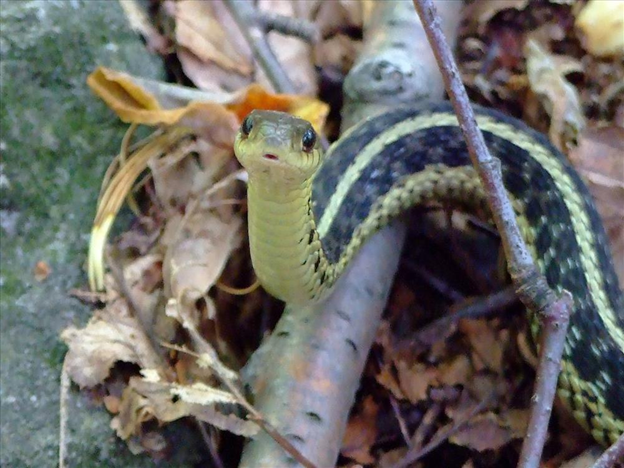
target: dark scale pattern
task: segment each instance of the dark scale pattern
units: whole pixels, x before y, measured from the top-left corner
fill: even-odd
[[[418,114],[420,110],[413,108],[405,108],[376,118],[369,119],[358,126],[348,138],[340,140],[337,144],[332,145],[325,157],[324,163],[315,177],[313,188],[313,205],[315,217],[318,220],[323,212],[341,176],[352,163],[355,158],[362,150],[369,143],[384,130],[395,124]]]
[[[603,273],[606,291],[611,303],[612,309],[621,313],[617,314],[618,326],[624,330],[624,296],[621,292],[617,276],[613,264],[611,260],[612,256],[609,246],[606,240],[607,236],[603,225],[599,215],[589,197],[586,200],[586,210],[589,215],[592,231],[596,233],[595,237],[598,241],[595,247],[597,254],[599,263],[598,267]],[[575,179],[581,179],[576,173],[574,175]],[[624,373],[624,368],[621,372]]]
[[[507,140],[485,131],[484,136],[491,153],[501,159],[505,186],[517,199],[528,200],[524,207],[527,220],[537,231],[536,248],[549,284],[556,289],[567,289],[575,294],[575,311],[570,324],[582,331],[581,345],[572,345],[571,359],[583,380],[591,382],[605,382],[601,372],[606,371],[613,381],[603,397],[618,419],[624,419],[624,400],[621,390],[624,386],[624,356],[603,327],[590,295],[584,272],[579,262],[565,263],[564,275],[562,269],[566,260],[580,258],[580,251],[565,202],[555,194],[556,187],[549,173],[524,150]],[[470,164],[467,150],[458,126],[430,128],[408,135],[386,147],[363,171],[358,180],[353,183],[323,241],[323,249],[330,263],[337,262],[344,248],[349,242],[356,228],[368,215],[375,202],[406,176],[421,171],[428,165],[439,164],[454,167]],[[450,105],[446,103],[413,110],[400,109],[374,118],[358,128],[351,136],[332,148],[314,183],[313,206],[315,218],[319,220],[341,176],[351,164],[356,155],[376,136],[396,123],[419,113],[452,112]],[[620,326],[624,329],[624,311],[622,305],[622,296],[612,264],[604,230],[585,186],[562,155],[540,134],[530,129],[521,122],[493,111],[477,108],[477,114],[485,114],[518,129],[519,133],[528,134],[560,159],[574,184],[573,190],[582,195],[598,244],[595,246],[601,271],[605,278],[606,291]],[[601,352],[597,354],[591,351],[591,343],[600,345]]]

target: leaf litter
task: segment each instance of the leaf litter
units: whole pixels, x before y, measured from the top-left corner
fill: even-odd
[[[134,0],[123,0],[124,10],[153,51],[176,54],[183,74],[198,89],[147,80],[100,67],[88,79],[90,87],[126,123],[156,127],[154,134],[133,144],[131,130],[104,181],[90,244],[89,275],[94,294],[76,290],[75,295],[104,303],[84,328],[69,327],[61,335],[69,347],[65,364],[71,379],[114,414],[111,426],[135,453],[148,452],[157,459],[167,452],[167,441],[160,429],[167,423],[191,416],[224,431],[252,438],[259,430],[239,389],[238,371],[276,321],[281,307],[259,289],[239,298],[218,284],[242,288],[254,283],[245,230],[244,176],[232,154],[232,142],[241,119],[254,107],[287,111],[312,121],[317,129],[338,127],[327,118],[328,107],[316,99],[317,68],[322,79],[339,85],[354,61],[361,44],[361,26],[370,6],[367,2],[291,2],[259,1],[259,9],[314,21],[322,37],[317,45],[271,33],[268,40],[303,94],[295,96],[273,94],[241,34],[222,2],[156,1],[161,23],[144,15]],[[420,212],[418,227],[409,234],[411,249],[401,267],[347,426],[338,466],[394,466],[411,450],[426,453],[414,466],[514,466],[526,427],[534,372],[531,337],[518,305],[508,305],[483,317],[454,319],[452,314],[426,335],[419,334],[444,314],[460,313],[475,300],[502,290],[506,281],[495,259],[482,253],[497,251],[497,240],[470,217],[453,214],[451,228],[444,212]],[[476,1],[469,4],[459,47],[460,66],[472,99],[524,119],[547,134],[572,160],[589,184],[607,228],[616,258],[624,256],[623,206],[624,194],[623,142],[624,100],[618,82],[624,80],[624,66],[618,57],[617,23],[602,30],[610,39],[592,37],[596,28],[589,25],[608,14],[597,0],[583,6],[549,3],[529,7],[526,0]],[[584,466],[596,457],[587,448],[591,442],[563,411],[557,411],[550,429],[546,466]],[[126,231],[110,242],[109,233],[126,200],[137,215]],[[619,263],[618,272],[624,279],[624,264]],[[415,282],[414,265],[421,265]]]

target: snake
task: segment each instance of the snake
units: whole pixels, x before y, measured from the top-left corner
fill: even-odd
[[[449,102],[443,102],[393,108],[365,119],[348,130],[324,152],[317,133],[309,121],[278,111],[254,110],[244,118],[233,145],[236,157],[248,174],[247,198],[249,243],[253,268],[261,285],[272,295],[290,304],[305,306],[325,299],[365,241],[413,206],[442,204],[491,219],[485,192],[471,161],[458,121]],[[605,445],[613,443],[624,433],[624,303],[603,224],[586,185],[564,155],[551,144],[545,136],[516,119],[494,110],[475,106],[475,117],[490,153],[501,161],[503,180],[523,236],[541,273],[555,293],[570,292],[573,297],[573,311],[564,347],[557,392],[579,423],[599,442]],[[529,325],[533,336],[539,334],[539,319],[533,314]]]

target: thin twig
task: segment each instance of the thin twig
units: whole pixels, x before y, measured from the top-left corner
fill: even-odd
[[[211,437],[206,428],[207,424],[203,421],[196,419],[195,420],[203,440],[209,451],[211,456],[211,460],[215,466],[215,468],[225,468]]]
[[[68,416],[67,405],[71,381],[66,366],[66,360],[64,360],[61,371],[60,382],[59,413],[59,468],[65,468],[67,459],[67,428]]]
[[[452,312],[439,318],[417,331],[414,340],[421,343],[430,343],[428,337],[433,336],[441,336],[440,330],[448,330],[450,325],[462,319],[470,319],[485,318],[495,314],[518,301],[514,286],[510,286],[492,294],[477,299],[467,304],[459,305],[456,312]]]
[[[292,82],[277,59],[270,46],[266,38],[264,30],[259,24],[254,6],[247,0],[225,0],[225,4],[231,14],[238,25],[250,47],[256,60],[265,73],[274,88],[277,92],[294,94],[296,90]]]
[[[396,418],[399,425],[400,431],[405,442],[408,447],[411,447],[412,444],[410,438],[406,422],[401,413],[400,408],[394,396],[390,394],[389,400]]]
[[[321,35],[318,27],[313,23],[305,19],[287,16],[265,11],[257,11],[257,20],[260,26],[267,32],[273,30],[282,34],[299,38],[313,44],[319,42]]]
[[[610,468],[616,466],[616,463],[624,461],[624,434],[622,434],[616,442],[608,449],[602,454],[592,467],[593,468]]]
[[[403,459],[394,465],[392,465],[392,468],[406,468],[411,464],[425,456],[440,445],[450,437],[461,429],[475,416],[485,409],[493,398],[495,392],[492,392],[471,409],[465,416],[451,426],[438,432],[437,434],[430,442],[420,449],[408,450],[408,451]]]
[[[519,230],[514,211],[503,184],[500,161],[490,155],[478,126],[450,48],[445,40],[435,8],[431,0],[413,0],[440,68],[446,88],[452,102],[474,166],[482,182],[493,218],[498,229],[506,255],[509,271],[520,298],[527,308],[537,316],[540,312],[544,323],[541,352],[536,391],[532,400],[529,428],[523,445],[519,466],[525,468],[538,466],[543,449],[560,367],[560,363],[572,305],[571,297],[567,292],[558,298],[548,286],[545,279],[537,269]],[[544,369],[552,370],[547,374]]]
[[[523,444],[518,467],[531,468],[539,466],[542,453],[546,438],[548,425],[555,395],[561,366],[561,360],[570,317],[569,311],[572,303],[571,295],[564,291],[562,298],[556,301],[549,309],[548,314],[544,313],[541,320],[542,326],[540,342],[540,356],[533,396],[531,403],[531,412],[527,432]]]
[[[424,415],[420,424],[414,433],[411,439],[411,446],[409,449],[408,453],[416,453],[421,450],[426,439],[430,436],[435,424],[442,412],[443,406],[441,402],[435,401],[428,409]]]
[[[424,267],[423,267],[416,262],[409,260],[404,260],[402,263],[406,265],[412,273],[416,274],[421,280],[425,282],[438,293],[447,298],[453,302],[458,302],[464,299],[464,295],[455,289],[446,282]]]

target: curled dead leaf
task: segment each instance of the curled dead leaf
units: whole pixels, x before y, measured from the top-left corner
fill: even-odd
[[[399,379],[399,384],[404,395],[413,403],[417,403],[427,398],[427,391],[430,385],[438,383],[437,379],[438,373],[437,369],[429,367],[421,363],[417,363],[411,366],[404,361],[400,361],[396,363]]]
[[[550,140],[562,151],[566,149],[566,143],[574,141],[585,126],[585,120],[578,91],[570,82],[565,79],[566,75],[572,72],[579,72],[583,70],[582,64],[571,57],[552,54],[545,49],[535,39],[528,39],[524,48],[527,64],[527,75],[531,89],[537,96],[540,102],[551,117],[549,133]]]
[[[224,219],[214,213],[199,211],[180,221],[178,235],[167,249],[163,269],[166,294],[177,300],[180,305],[189,305],[198,299],[204,297],[209,288],[213,286],[220,275],[231,253],[239,244],[241,237],[240,229],[243,223],[239,216],[232,216],[228,219]]]
[[[238,44],[230,40],[228,30],[224,28],[224,14],[218,18],[214,10],[220,6],[211,2],[199,2],[192,0],[184,0],[176,2],[166,2],[166,8],[176,19],[176,40],[179,45],[185,47],[204,62],[212,62],[224,69],[243,75],[250,75],[253,70],[249,57],[249,47],[244,48],[244,54],[239,49]]]
[[[196,116],[210,117],[212,121],[231,120],[230,112],[234,112],[239,122],[252,110],[256,108],[288,112],[311,121],[317,130],[321,130],[329,109],[327,105],[316,99],[302,96],[273,94],[266,92],[260,85],[254,84],[232,93],[220,91],[216,92],[208,92],[176,85],[135,77],[128,74],[103,67],[99,67],[87,77],[87,82],[93,93],[100,97],[124,122],[151,125],[173,125],[186,119],[200,126],[200,130],[210,130],[210,125],[206,125],[201,118],[197,121]]]
[[[453,443],[470,448],[480,452],[499,449],[513,439],[513,433],[501,423],[495,414],[488,412],[488,413],[476,416],[466,423],[448,439]]]
[[[111,421],[111,427],[116,430],[119,437],[125,440],[131,436],[140,433],[142,424],[153,419],[163,422],[169,422],[187,416],[193,416],[200,420],[236,434],[248,437],[255,435],[258,431],[258,427],[254,423],[239,418],[232,413],[226,413],[216,408],[215,403],[219,402],[228,406],[236,405],[236,401],[229,393],[198,383],[191,385],[170,384],[162,381],[154,382],[133,376],[129,385],[123,392],[119,415]]]
[[[129,314],[127,303],[121,299],[117,299],[95,315],[83,329],[69,327],[61,333],[61,338],[69,348],[65,358],[65,366],[70,377],[81,387],[92,387],[104,381],[108,376],[111,368],[118,361],[122,361],[137,364],[143,368],[160,369],[161,363],[160,356],[156,355],[154,349],[143,331],[142,324],[134,317]]]

